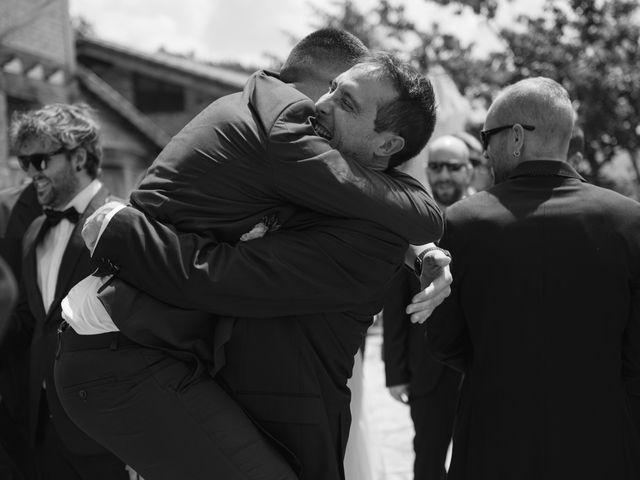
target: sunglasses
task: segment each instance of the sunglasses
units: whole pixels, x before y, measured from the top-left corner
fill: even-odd
[[[460,163],[435,162],[434,162],[429,162],[428,165],[429,170],[437,173],[441,172],[444,167],[450,172],[457,172],[466,166],[466,164]]]
[[[29,155],[21,155],[17,156],[20,166],[25,172],[29,170],[29,166],[32,164],[36,171],[40,172],[47,168],[48,161],[54,156],[66,152],[66,148],[62,147],[61,148],[51,153],[36,153]]]
[[[486,130],[480,131],[480,136],[482,144],[483,150],[486,151],[490,140],[491,136],[505,130],[512,128],[516,125],[520,125],[524,129],[530,131],[535,130],[535,127],[530,125],[524,125],[515,123],[517,124],[506,125]]]

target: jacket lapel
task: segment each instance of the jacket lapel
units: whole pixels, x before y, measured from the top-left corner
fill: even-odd
[[[22,275],[27,297],[31,306],[36,309],[32,313],[38,318],[43,319],[46,314],[42,299],[42,295],[38,283],[38,273],[37,266],[36,247],[45,232],[44,226],[45,216],[41,215],[35,219],[26,232],[23,242],[23,267]]]
[[[83,254],[88,256],[88,252],[81,235],[82,228],[86,220],[93,212],[107,201],[108,197],[108,192],[105,187],[102,187],[93,198],[85,210],[80,217],[73,231],[63,255],[58,275],[54,300],[51,306],[58,306],[62,299],[73,285],[70,284],[74,274],[76,266]],[[57,309],[57,308],[50,310],[49,315]]]

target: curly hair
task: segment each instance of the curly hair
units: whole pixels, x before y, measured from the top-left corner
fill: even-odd
[[[100,130],[97,122],[94,117],[94,110],[85,103],[76,104],[49,104],[37,110],[13,113],[9,135],[10,147],[12,151],[18,150],[26,143],[36,138],[58,144],[69,152],[83,147],[87,154],[85,169],[91,178],[97,178],[102,158],[102,148],[100,144]]]

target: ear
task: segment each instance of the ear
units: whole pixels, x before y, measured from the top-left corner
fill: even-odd
[[[83,148],[77,148],[73,153],[71,161],[73,166],[76,171],[80,171],[84,169],[87,157],[87,151]]]
[[[512,135],[514,146],[513,151],[521,152],[524,142],[524,130],[520,124],[515,124],[512,128]]]
[[[404,148],[405,144],[405,140],[401,136],[391,133],[387,133],[383,138],[383,142],[377,147],[375,153],[376,155],[389,157],[394,154],[400,151]]]

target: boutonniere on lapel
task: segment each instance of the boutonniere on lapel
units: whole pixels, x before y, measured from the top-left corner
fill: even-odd
[[[240,237],[240,241],[247,241],[258,238],[263,237],[266,233],[271,232],[278,230],[281,226],[277,214],[271,214],[263,217],[261,221],[257,224],[248,232],[244,234]]]

